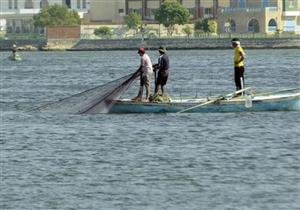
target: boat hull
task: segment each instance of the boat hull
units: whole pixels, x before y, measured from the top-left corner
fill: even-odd
[[[275,111],[300,111],[300,93],[296,94],[290,94],[278,96],[256,97],[252,98],[252,106],[248,108],[245,105],[246,99],[242,97],[240,98],[228,100],[223,100],[204,106],[200,106],[190,110],[186,113],[198,113],[221,112],[242,112]],[[110,113],[176,113],[180,111],[196,105],[203,103],[207,101],[205,98],[204,100],[192,101],[187,100],[185,101],[175,101],[168,103],[156,103],[138,102],[134,102],[127,100],[123,100],[116,102],[114,106],[111,108]]]

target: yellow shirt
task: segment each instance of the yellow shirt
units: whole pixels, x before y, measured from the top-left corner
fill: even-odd
[[[236,67],[240,67],[244,66],[244,60],[240,61],[241,59],[241,53],[244,57],[245,55],[243,48],[241,46],[237,46],[234,50],[234,66]],[[238,62],[240,63],[235,63]]]

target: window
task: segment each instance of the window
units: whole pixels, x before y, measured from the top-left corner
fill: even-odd
[[[297,0],[285,0],[283,6],[283,10],[286,11],[298,11],[297,4]]]
[[[262,7],[264,8],[269,6],[269,0],[262,0]]]
[[[151,8],[147,8],[146,11],[146,17],[151,20],[154,20],[155,14],[155,13],[157,9]]]
[[[188,8],[190,14],[190,18],[193,18],[195,14],[195,8]]]
[[[234,20],[230,19],[226,22],[225,21],[224,28],[224,32],[230,33],[232,32],[236,32],[236,24]]]
[[[251,19],[249,23],[248,24],[248,32],[258,33],[260,29],[259,28],[259,24],[258,20],[254,19]]]
[[[239,8],[246,8],[246,0],[239,0],[238,3]]]
[[[271,32],[275,32],[277,29],[277,24],[275,20],[273,19],[271,19],[268,24],[268,31]]]
[[[294,32],[295,31],[296,21],[291,19],[292,20],[288,20],[284,21],[284,31],[289,32]]]
[[[49,5],[48,0],[41,0],[40,3],[40,8],[43,8],[48,6]]]
[[[130,8],[129,10],[129,14],[132,13],[136,13],[140,15],[142,15],[142,9],[134,9]]]
[[[213,17],[213,13],[212,15],[213,9],[211,8],[204,8],[204,18],[209,18]]]
[[[86,9],[86,0],[83,0],[82,3],[82,8],[85,9]]]
[[[295,3],[297,3],[293,0],[289,0],[288,4],[289,6],[289,8],[294,8],[295,7]]]
[[[24,8],[27,9],[33,9],[33,4],[32,0],[26,0],[25,3]]]
[[[18,0],[14,0],[14,8],[17,9],[18,9]]]
[[[63,0],[63,4],[64,4],[69,8],[71,8],[71,0]]]
[[[77,9],[80,9],[81,7],[81,3],[80,5],[81,1],[80,3],[81,0],[77,0]]]
[[[12,0],[9,0],[8,4],[8,8],[11,9],[12,9]]]

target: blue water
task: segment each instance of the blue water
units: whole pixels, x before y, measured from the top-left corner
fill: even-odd
[[[70,209],[137,210],[144,209],[197,210],[201,209],[228,210],[248,210],[267,209],[293,210],[300,209],[300,112],[221,113],[193,114],[124,114],[74,115],[25,112],[46,102],[54,101],[121,77],[137,70],[139,59],[135,51],[106,51],[102,52],[20,52],[25,61],[19,62],[8,61],[8,52],[0,52],[0,80],[1,88],[0,109],[1,113],[0,164],[0,209]],[[166,91],[172,96],[200,96],[226,94],[234,91],[232,63],[232,50],[198,51],[170,51],[171,72]],[[258,91],[272,91],[300,86],[300,61],[299,50],[247,50],[246,75],[246,85]],[[132,97],[137,94],[138,86],[134,85],[124,97]],[[157,51],[148,52],[154,62],[157,58]]]

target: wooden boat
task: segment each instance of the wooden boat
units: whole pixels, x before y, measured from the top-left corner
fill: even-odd
[[[110,110],[110,113],[178,113],[182,112],[193,113],[224,112],[239,112],[278,111],[300,111],[300,88],[296,88],[294,89],[284,90],[267,93],[260,93],[248,95],[244,95],[236,97],[234,94],[228,94],[233,96],[229,97],[224,96],[220,97],[193,98],[187,99],[179,99],[181,98],[174,99],[169,102],[134,102],[128,99],[117,100],[116,102]]]

